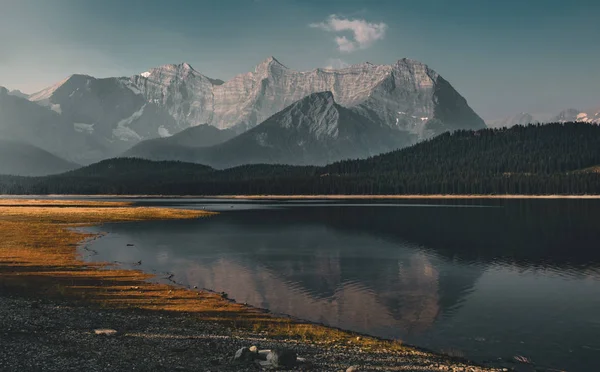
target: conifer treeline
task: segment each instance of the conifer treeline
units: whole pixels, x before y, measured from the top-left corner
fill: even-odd
[[[7,194],[141,194],[186,195],[251,194],[600,194],[600,175],[594,167],[600,166],[600,126],[582,123],[555,123],[543,125],[516,126],[508,129],[463,130],[441,135],[408,148],[362,160],[346,160],[323,167],[303,167],[280,165],[249,165],[219,171],[202,165],[177,162],[154,162],[138,159],[111,159],[65,174],[39,178],[0,176],[0,192]]]

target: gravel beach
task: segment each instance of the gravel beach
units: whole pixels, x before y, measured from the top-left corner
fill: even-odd
[[[266,339],[259,334],[246,333],[242,335],[218,324],[202,321],[192,315],[150,311],[93,307],[80,302],[26,298],[21,296],[0,295],[0,371],[257,371],[263,368],[254,363],[235,363],[231,360],[237,349],[255,345],[260,349],[289,348],[306,361],[288,370],[345,371],[354,365],[356,371],[501,371],[497,369],[472,366],[445,357],[407,348],[401,351],[382,350],[368,351],[352,345],[325,345],[285,340],[278,341]],[[96,334],[95,330],[117,330],[115,335]]]

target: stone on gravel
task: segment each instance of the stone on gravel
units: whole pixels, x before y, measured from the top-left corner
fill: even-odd
[[[284,348],[278,348],[272,350],[267,356],[267,361],[271,366],[276,367],[290,367],[295,366],[297,358],[297,354],[292,350]]]
[[[358,367],[356,366],[351,366],[346,369],[346,372],[358,372],[360,371]]]
[[[239,363],[246,363],[253,362],[256,357],[256,353],[254,353],[247,347],[243,347],[236,351],[233,361]]]
[[[250,352],[254,353],[258,353],[258,350],[257,346],[252,346],[249,348]]]

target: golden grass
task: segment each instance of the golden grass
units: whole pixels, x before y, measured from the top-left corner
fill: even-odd
[[[4,199],[0,198],[0,206],[69,206],[86,207],[84,206],[93,207],[106,207],[111,206],[115,207],[124,206],[129,206],[132,204],[129,202],[116,202],[94,201],[63,200],[34,199]]]
[[[202,320],[223,323],[241,331],[246,330],[261,332],[266,336],[293,338],[328,343],[354,343],[366,347],[378,347],[388,349],[402,349],[401,342],[384,341],[368,337],[357,339],[357,335],[344,331],[282,317],[276,317],[254,308],[231,302],[219,294],[193,291],[169,285],[151,283],[147,280],[153,276],[140,271],[119,269],[108,264],[92,264],[81,261],[76,248],[85,239],[93,239],[97,236],[74,231],[74,227],[110,222],[119,222],[164,219],[175,219],[209,217],[212,212],[130,206],[126,203],[121,203],[58,201],[0,200],[0,287],[19,293],[36,296],[59,296],[109,307],[192,313]]]

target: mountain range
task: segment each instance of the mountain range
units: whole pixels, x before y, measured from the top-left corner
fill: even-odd
[[[582,110],[571,108],[563,110],[556,115],[531,114],[524,112],[500,119],[492,120],[488,120],[486,123],[488,127],[495,128],[510,127],[514,125],[521,125],[547,123],[558,122],[583,122],[593,124],[600,124],[600,107],[594,109]]]
[[[223,143],[208,147],[171,146],[173,138],[197,128],[191,128],[172,137],[143,142],[126,152],[124,156],[158,160],[177,160],[204,164],[218,168],[227,168],[251,163],[305,165],[322,165],[349,158],[364,158],[410,145],[417,136],[407,131],[402,131],[362,116],[353,108],[348,109],[336,103],[331,91],[312,94],[296,102],[266,120],[259,125]]]
[[[297,72],[286,67],[271,56],[250,72],[239,75],[226,82],[204,76],[186,63],[161,66],[131,77],[96,78],[91,76],[75,74],[52,86],[30,95],[4,89],[0,90],[0,139],[31,144],[71,162],[85,164],[126,154],[156,159],[178,159],[205,162],[217,168],[253,162],[304,164],[322,164],[344,158],[359,158],[406,146],[448,130],[484,128],[484,122],[468,105],[466,100],[442,77],[423,63],[404,58],[390,65],[359,64],[340,69],[317,69],[306,72]]]

